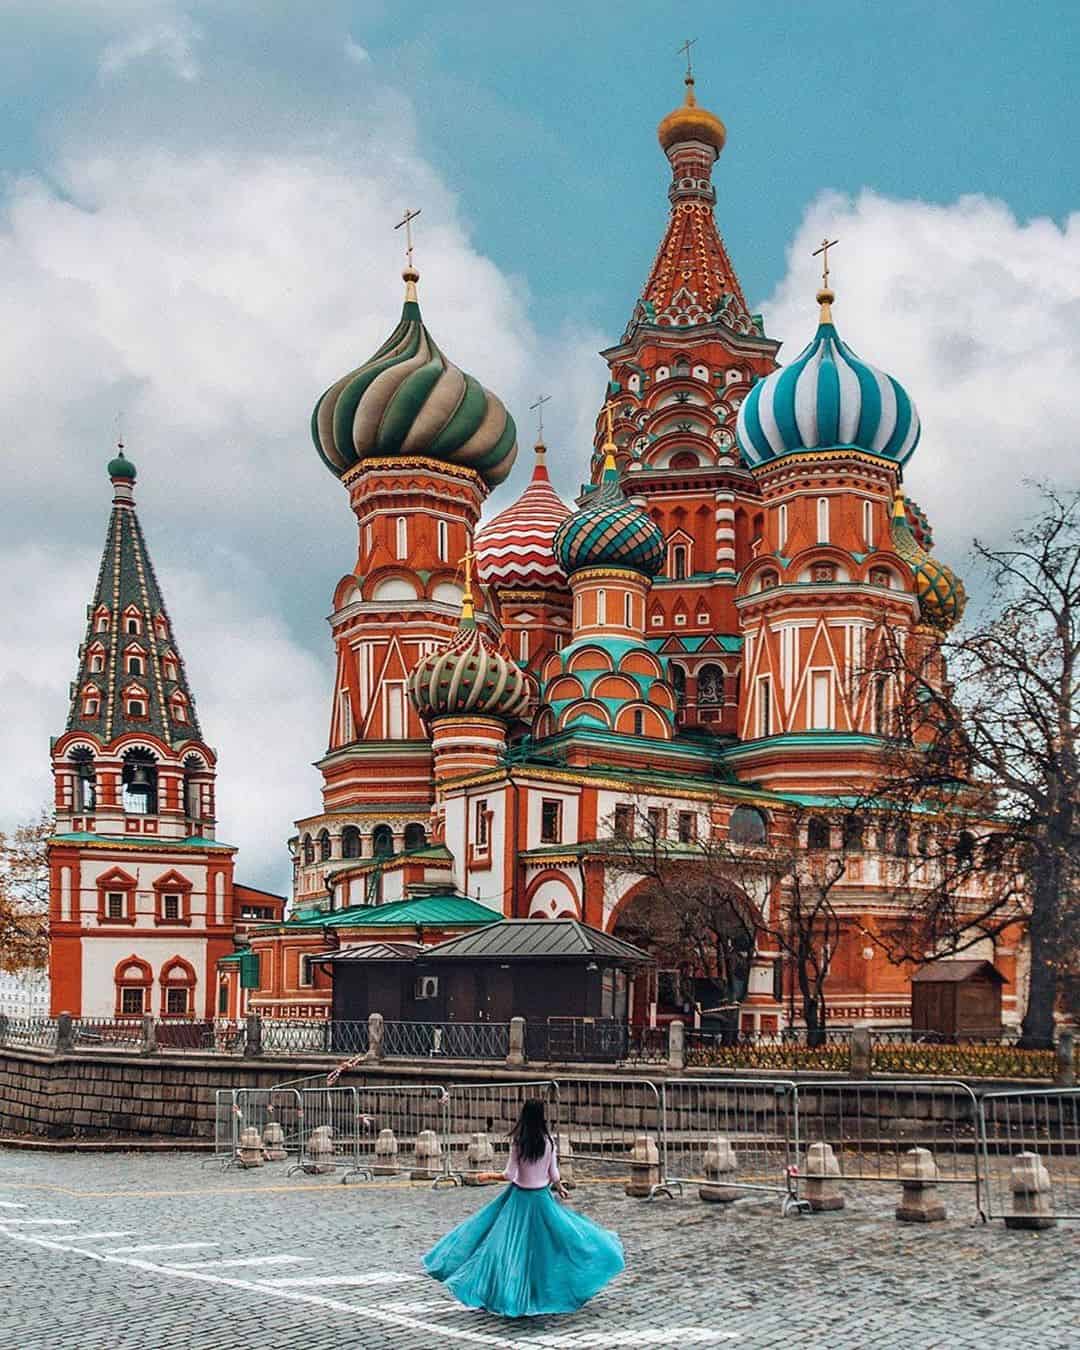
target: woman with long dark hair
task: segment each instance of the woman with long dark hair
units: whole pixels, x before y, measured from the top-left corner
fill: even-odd
[[[505,1173],[481,1174],[481,1180],[505,1180],[510,1183],[494,1200],[442,1238],[422,1259],[429,1274],[443,1282],[462,1304],[508,1317],[574,1312],[624,1268],[624,1255],[618,1236],[556,1202],[569,1198],[559,1174],[555,1144],[547,1124],[543,1101],[527,1099],[510,1136],[510,1157]]]

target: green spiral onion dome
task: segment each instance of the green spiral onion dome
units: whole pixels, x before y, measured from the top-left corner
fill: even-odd
[[[467,598],[459,629],[442,649],[424,657],[411,672],[408,683],[410,698],[423,720],[460,715],[482,715],[510,721],[525,715],[532,698],[532,690],[528,676],[510,657],[495,646],[477,626],[471,612],[471,602]]]
[[[338,478],[368,458],[421,456],[476,470],[490,488],[507,478],[517,453],[516,426],[500,399],[447,360],[423,324],[415,288],[416,273],[406,270],[406,297],[400,322],[389,338],[369,360],[337,381],[319,399],[312,415],[312,434],[318,454]]]
[[[891,529],[892,542],[896,553],[912,568],[921,620],[929,626],[944,632],[955,626],[962,616],[967,597],[962,581],[948,567],[934,559],[918,541],[909,522],[908,510],[903,494],[898,491],[895,496]]]
[[[599,490],[594,500],[565,519],[555,533],[553,543],[556,558],[567,575],[591,567],[621,567],[637,571],[652,579],[659,573],[663,565],[664,541],[661,531],[646,513],[626,500],[619,485],[619,473],[609,449]]]

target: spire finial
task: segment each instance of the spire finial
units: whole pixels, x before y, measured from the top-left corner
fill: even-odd
[[[404,227],[406,232],[406,266],[402,274],[403,279],[406,283],[406,291],[405,298],[406,302],[417,302],[418,298],[416,287],[416,283],[419,279],[419,274],[413,264],[413,251],[414,247],[411,230],[411,222],[421,214],[421,209],[414,210],[407,208],[401,220],[394,225],[395,230]]]
[[[614,473],[617,469],[615,454],[617,448],[613,434],[613,419],[614,403],[609,399],[605,404],[604,408],[606,431],[605,439],[602,445],[605,455],[603,470],[605,476],[609,471]]]
[[[530,407],[530,411],[537,411],[538,417],[538,428],[535,448],[538,455],[542,456],[546,450],[544,439],[543,416],[543,405],[552,400],[550,395],[540,395]]]
[[[465,581],[461,607],[461,623],[472,623],[475,618],[474,599],[472,589],[473,565],[477,555],[470,547],[460,560],[460,564],[464,567]]]
[[[677,55],[685,55],[687,68],[686,72],[685,83],[691,91],[694,84],[694,80],[692,68],[692,48],[696,43],[697,39],[687,39],[677,51]]]
[[[822,256],[822,285],[817,294],[816,298],[821,308],[819,322],[824,323],[832,323],[831,304],[836,298],[829,284],[828,250],[838,244],[838,240],[829,241],[826,235],[818,249],[814,250],[812,256]]]

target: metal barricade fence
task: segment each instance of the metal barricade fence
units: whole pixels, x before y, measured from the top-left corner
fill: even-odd
[[[464,1174],[479,1172],[501,1172],[505,1169],[509,1152],[509,1136],[527,1099],[538,1098],[544,1102],[553,1132],[558,1096],[557,1086],[551,1079],[514,1082],[453,1084],[445,1090],[443,1104],[444,1117],[442,1143],[444,1154],[442,1179],[461,1183]],[[492,1156],[483,1158],[476,1152],[469,1154],[476,1134],[485,1135],[492,1148]]]
[[[393,1178],[440,1180],[448,1170],[446,1156],[447,1091],[442,1086],[426,1084],[392,1085],[364,1086],[354,1089],[361,1126],[357,1162],[341,1179],[346,1182],[354,1175],[377,1180]]]
[[[963,1082],[943,1080],[895,1081],[858,1080],[804,1084],[798,1086],[798,1164],[805,1173],[806,1151],[814,1142],[830,1145],[840,1170],[836,1182],[900,1184],[902,1159],[913,1148],[925,1148],[933,1154],[939,1185],[972,1186],[976,1211],[980,1209],[978,1153],[977,1147],[978,1105],[973,1091]]]
[[[575,1178],[608,1180],[626,1174],[636,1137],[644,1133],[661,1141],[663,1122],[660,1094],[656,1084],[648,1079],[622,1077],[618,1078],[572,1078],[558,1081],[553,1127],[556,1132],[561,1157],[572,1157]]]
[[[262,1160],[269,1162],[286,1160],[290,1155],[298,1156],[301,1148],[301,1126],[303,1118],[300,1091],[291,1088],[273,1087],[256,1089],[220,1089],[215,1092],[215,1117],[214,1150],[210,1161],[218,1161],[223,1168],[241,1164],[240,1153],[244,1130],[251,1127],[257,1132]]]
[[[662,1114],[661,1171],[664,1184],[724,1187],[731,1199],[734,1191],[776,1193],[785,1196],[785,1211],[789,1200],[797,1201],[799,1118],[799,1088],[793,1081],[734,1079],[675,1080],[661,1084]]]
[[[369,1174],[368,1159],[372,1154],[372,1122],[360,1110],[358,1090],[352,1087],[297,1088],[300,1100],[300,1144],[298,1161],[289,1171],[288,1176],[300,1171],[310,1175],[315,1175],[343,1170],[346,1175],[365,1175]]]
[[[1002,1218],[1014,1226],[1042,1226],[1022,1221],[1033,1219],[1080,1219],[1080,1087],[1038,1090],[1019,1089],[982,1094],[978,1104],[979,1153],[983,1187],[984,1215],[988,1218]]]

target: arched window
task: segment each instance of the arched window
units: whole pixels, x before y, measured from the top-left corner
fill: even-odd
[[[399,559],[406,559],[408,551],[407,528],[407,517],[399,517],[396,519],[395,534],[396,557]]]
[[[419,823],[411,823],[405,826],[404,837],[404,847],[406,851],[410,851],[427,847],[428,842],[425,826]]]
[[[97,617],[95,623],[95,631],[98,633],[108,633],[110,626],[110,616],[106,613],[100,613]]]
[[[817,543],[829,543],[830,522],[829,499],[825,497],[820,497],[817,502]]]
[[[315,847],[310,835],[305,835],[303,841],[303,858],[305,865],[313,864],[315,860]]]
[[[69,761],[72,765],[74,774],[74,808],[81,811],[94,811],[96,804],[96,782],[94,762],[92,752],[83,746],[70,751]]]
[[[133,954],[119,963],[114,972],[114,984],[116,992],[116,1017],[139,1017],[151,1013],[150,998],[152,974],[149,964]]]
[[[624,592],[624,627],[632,629],[634,625],[633,606],[633,595],[629,592]]]
[[[686,671],[681,665],[671,664],[668,671],[668,678],[675,694],[676,706],[680,708],[685,704],[686,690]]]
[[[830,828],[827,821],[818,817],[811,817],[808,822],[807,829],[807,848],[813,850],[823,850],[830,848]]]
[[[854,852],[862,852],[864,845],[864,823],[861,818],[853,816],[846,816],[843,822],[842,829],[842,846],[845,851]]]
[[[671,545],[669,570],[671,577],[678,580],[686,579],[688,575],[688,547],[684,544]]]
[[[133,675],[140,676],[144,673],[142,657],[136,654],[129,654],[127,661],[127,673]]]
[[[887,709],[888,677],[884,675],[878,675],[874,677],[873,690],[873,732],[879,736],[887,735]]]
[[[644,711],[636,708],[633,712],[632,727],[633,725],[633,734],[641,737],[644,733]]]
[[[202,816],[202,793],[198,775],[205,772],[205,766],[196,755],[188,755],[183,762],[183,780],[184,808],[189,820],[198,821]]]
[[[975,839],[971,832],[965,830],[960,832],[957,838],[955,849],[956,862],[959,866],[966,869],[972,867],[974,863],[975,847]]]
[[[865,499],[862,504],[862,521],[864,544],[867,551],[874,549],[874,533],[873,504]]]
[[[761,573],[760,578],[760,590],[764,591],[776,588],[779,584],[779,576],[776,571],[768,570]]]
[[[448,525],[444,519],[437,522],[437,556],[440,561],[447,561],[449,554]]]
[[[157,814],[158,773],[156,762],[148,750],[132,749],[125,754],[122,771],[122,802],[125,812],[132,815]]]
[[[328,830],[324,829],[319,832],[318,841],[319,857],[321,861],[328,861],[331,857],[331,840]]]
[[[191,1018],[195,1011],[195,995],[196,977],[193,967],[183,958],[175,956],[162,969],[160,977],[161,991],[161,1014],[163,1018]]]
[[[901,825],[895,830],[894,839],[893,851],[896,857],[906,857],[910,855],[910,832],[908,826]]]
[[[700,461],[697,455],[692,451],[686,450],[682,450],[672,456],[670,462],[670,468],[677,470],[685,470],[699,467]]]
[[[782,552],[787,542],[788,528],[788,508],[786,504],[781,504],[778,509],[777,516],[777,551]]]
[[[372,831],[372,848],[374,857],[391,857],[394,853],[394,843],[393,832],[390,826],[386,824],[380,824]]]
[[[596,625],[603,625],[607,623],[606,614],[606,590],[598,590],[596,593]]]
[[[529,635],[527,629],[522,629],[519,634],[519,660],[523,663],[527,663],[529,656]]]
[[[759,845],[767,842],[767,822],[764,814],[756,808],[747,806],[738,806],[731,814],[728,831],[730,842],[740,844]]]
[[[360,832],[355,826],[349,825],[342,830],[342,858],[353,859],[361,857],[361,837]]]
[[[722,704],[724,691],[724,671],[712,663],[699,668],[697,679],[698,706],[716,706]]]
[[[183,724],[187,722],[187,709],[186,702],[182,694],[176,691],[170,701],[170,711],[172,719],[179,724]]]

